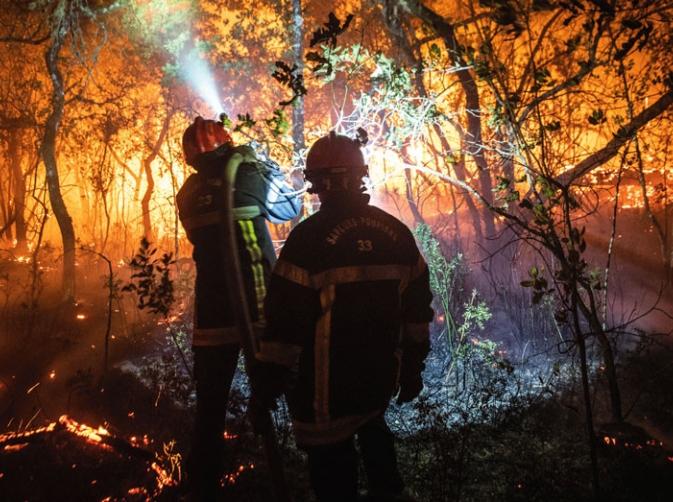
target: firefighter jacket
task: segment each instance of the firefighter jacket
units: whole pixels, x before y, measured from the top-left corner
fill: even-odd
[[[411,378],[419,378],[429,349],[428,324],[433,317],[427,267],[408,228],[398,220],[381,209],[368,205],[369,196],[361,194],[345,194],[341,200],[323,204],[318,212],[302,222],[289,235],[274,269],[265,303],[267,325],[257,356],[262,368],[293,368],[291,382],[284,390],[293,420],[298,445],[328,444],[348,438],[361,426],[384,411],[397,388],[400,372]],[[260,371],[260,379],[266,379],[266,384],[277,385],[278,380],[264,378],[274,371]]]
[[[265,219],[275,223],[291,220],[300,214],[301,201],[291,187],[284,183],[282,173],[275,163],[268,161],[259,161],[251,148],[222,146],[214,151],[202,154],[195,161],[196,174],[190,175],[176,196],[180,220],[193,247],[193,258],[196,264],[195,311],[193,346],[209,346],[238,343],[239,338],[233,311],[229,306],[228,294],[223,265],[223,252],[218,229],[223,218],[224,202],[222,194],[223,184],[222,173],[227,161],[234,152],[243,153],[244,159],[237,172],[234,190],[234,215],[241,267],[251,318],[258,328],[263,322],[263,302],[270,273],[276,257]]]

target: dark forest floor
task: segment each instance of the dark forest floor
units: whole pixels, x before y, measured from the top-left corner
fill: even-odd
[[[102,379],[105,310],[99,278],[94,274],[78,306],[64,306],[46,293],[36,310],[18,305],[13,309],[5,308],[0,326],[0,434],[33,429],[57,421],[63,414],[95,428],[103,424],[113,440],[104,447],[61,429],[32,438],[0,444],[0,500],[114,500],[181,500],[187,489],[182,472],[189,452],[193,397],[187,379],[165,333],[165,326],[131,312],[122,324],[120,311],[114,315],[108,375]],[[483,420],[447,420],[444,408],[424,400],[391,414],[406,421],[397,441],[400,465],[411,492],[421,501],[593,501],[589,457],[582,403],[575,380],[560,382],[554,392],[504,403],[498,413]],[[621,357],[619,370],[628,422],[646,431],[643,437],[635,429],[624,436],[604,425],[607,420],[604,383],[597,373],[594,394],[602,501],[669,501],[673,492],[673,357],[670,341],[665,339]],[[237,391],[232,397],[228,464],[223,479],[222,500],[257,501],[273,500],[259,440],[254,437],[244,417],[244,397]],[[290,485],[297,501],[311,501],[302,454],[295,447],[285,426],[279,431]],[[160,488],[155,463],[176,482]],[[130,361],[135,365],[135,371],[121,371]],[[282,425],[287,419],[282,410],[277,417]]]

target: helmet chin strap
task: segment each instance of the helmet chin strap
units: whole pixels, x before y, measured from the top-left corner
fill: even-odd
[[[317,194],[328,192],[336,193],[337,192],[362,193],[366,191],[366,187],[362,178],[357,176],[323,176],[312,179],[311,186],[307,191],[310,193]]]
[[[311,187],[307,191],[310,193],[320,193],[328,191],[333,192],[348,192],[361,193],[365,191],[366,187],[363,178],[369,175],[367,165],[354,168],[348,167],[339,167],[316,172],[304,171],[305,179],[311,183]]]

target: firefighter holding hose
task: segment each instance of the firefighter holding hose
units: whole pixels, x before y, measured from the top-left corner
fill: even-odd
[[[286,393],[298,445],[307,452],[311,484],[320,502],[351,502],[358,499],[358,460],[354,442],[357,437],[368,480],[369,500],[390,501],[412,500],[405,495],[403,482],[397,468],[393,437],[384,419],[384,413],[395,393],[399,403],[412,401],[422,390],[422,372],[429,345],[428,326],[433,317],[428,270],[409,229],[393,216],[369,204],[369,196],[363,193],[363,178],[368,172],[360,146],[365,141],[331,133],[314,143],[307,156],[305,178],[312,183],[309,192],[318,194],[321,204],[320,210],[299,224],[289,235],[273,271],[265,301],[266,331],[259,344],[257,378],[258,399],[270,406],[281,393]]]
[[[283,223],[298,216],[302,205],[298,190],[286,184],[278,165],[268,160],[260,160],[250,146],[235,146],[231,137],[221,122],[197,117],[184,133],[182,142],[185,161],[197,171],[188,178],[176,196],[179,216],[188,238],[194,247],[193,256],[196,266],[195,305],[193,337],[194,371],[197,399],[194,439],[189,469],[193,492],[198,500],[215,500],[222,471],[225,422],[228,396],[239,356],[240,334],[226,279],[227,248],[218,237],[218,229],[224,218],[233,218],[240,267],[249,313],[255,332],[262,331],[265,323],[263,304],[269,279],[276,257],[266,222]],[[242,157],[233,186],[233,214],[227,214],[223,197],[223,170],[230,158],[238,154]]]

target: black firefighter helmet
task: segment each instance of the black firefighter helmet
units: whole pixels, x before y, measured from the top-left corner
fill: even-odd
[[[327,191],[363,191],[362,178],[368,175],[368,170],[361,148],[367,142],[365,130],[358,129],[358,138],[353,139],[344,135],[340,135],[333,131],[319,139],[312,145],[307,155],[306,166],[304,173],[306,180],[310,182],[312,186],[308,189],[308,193],[321,193]]]

